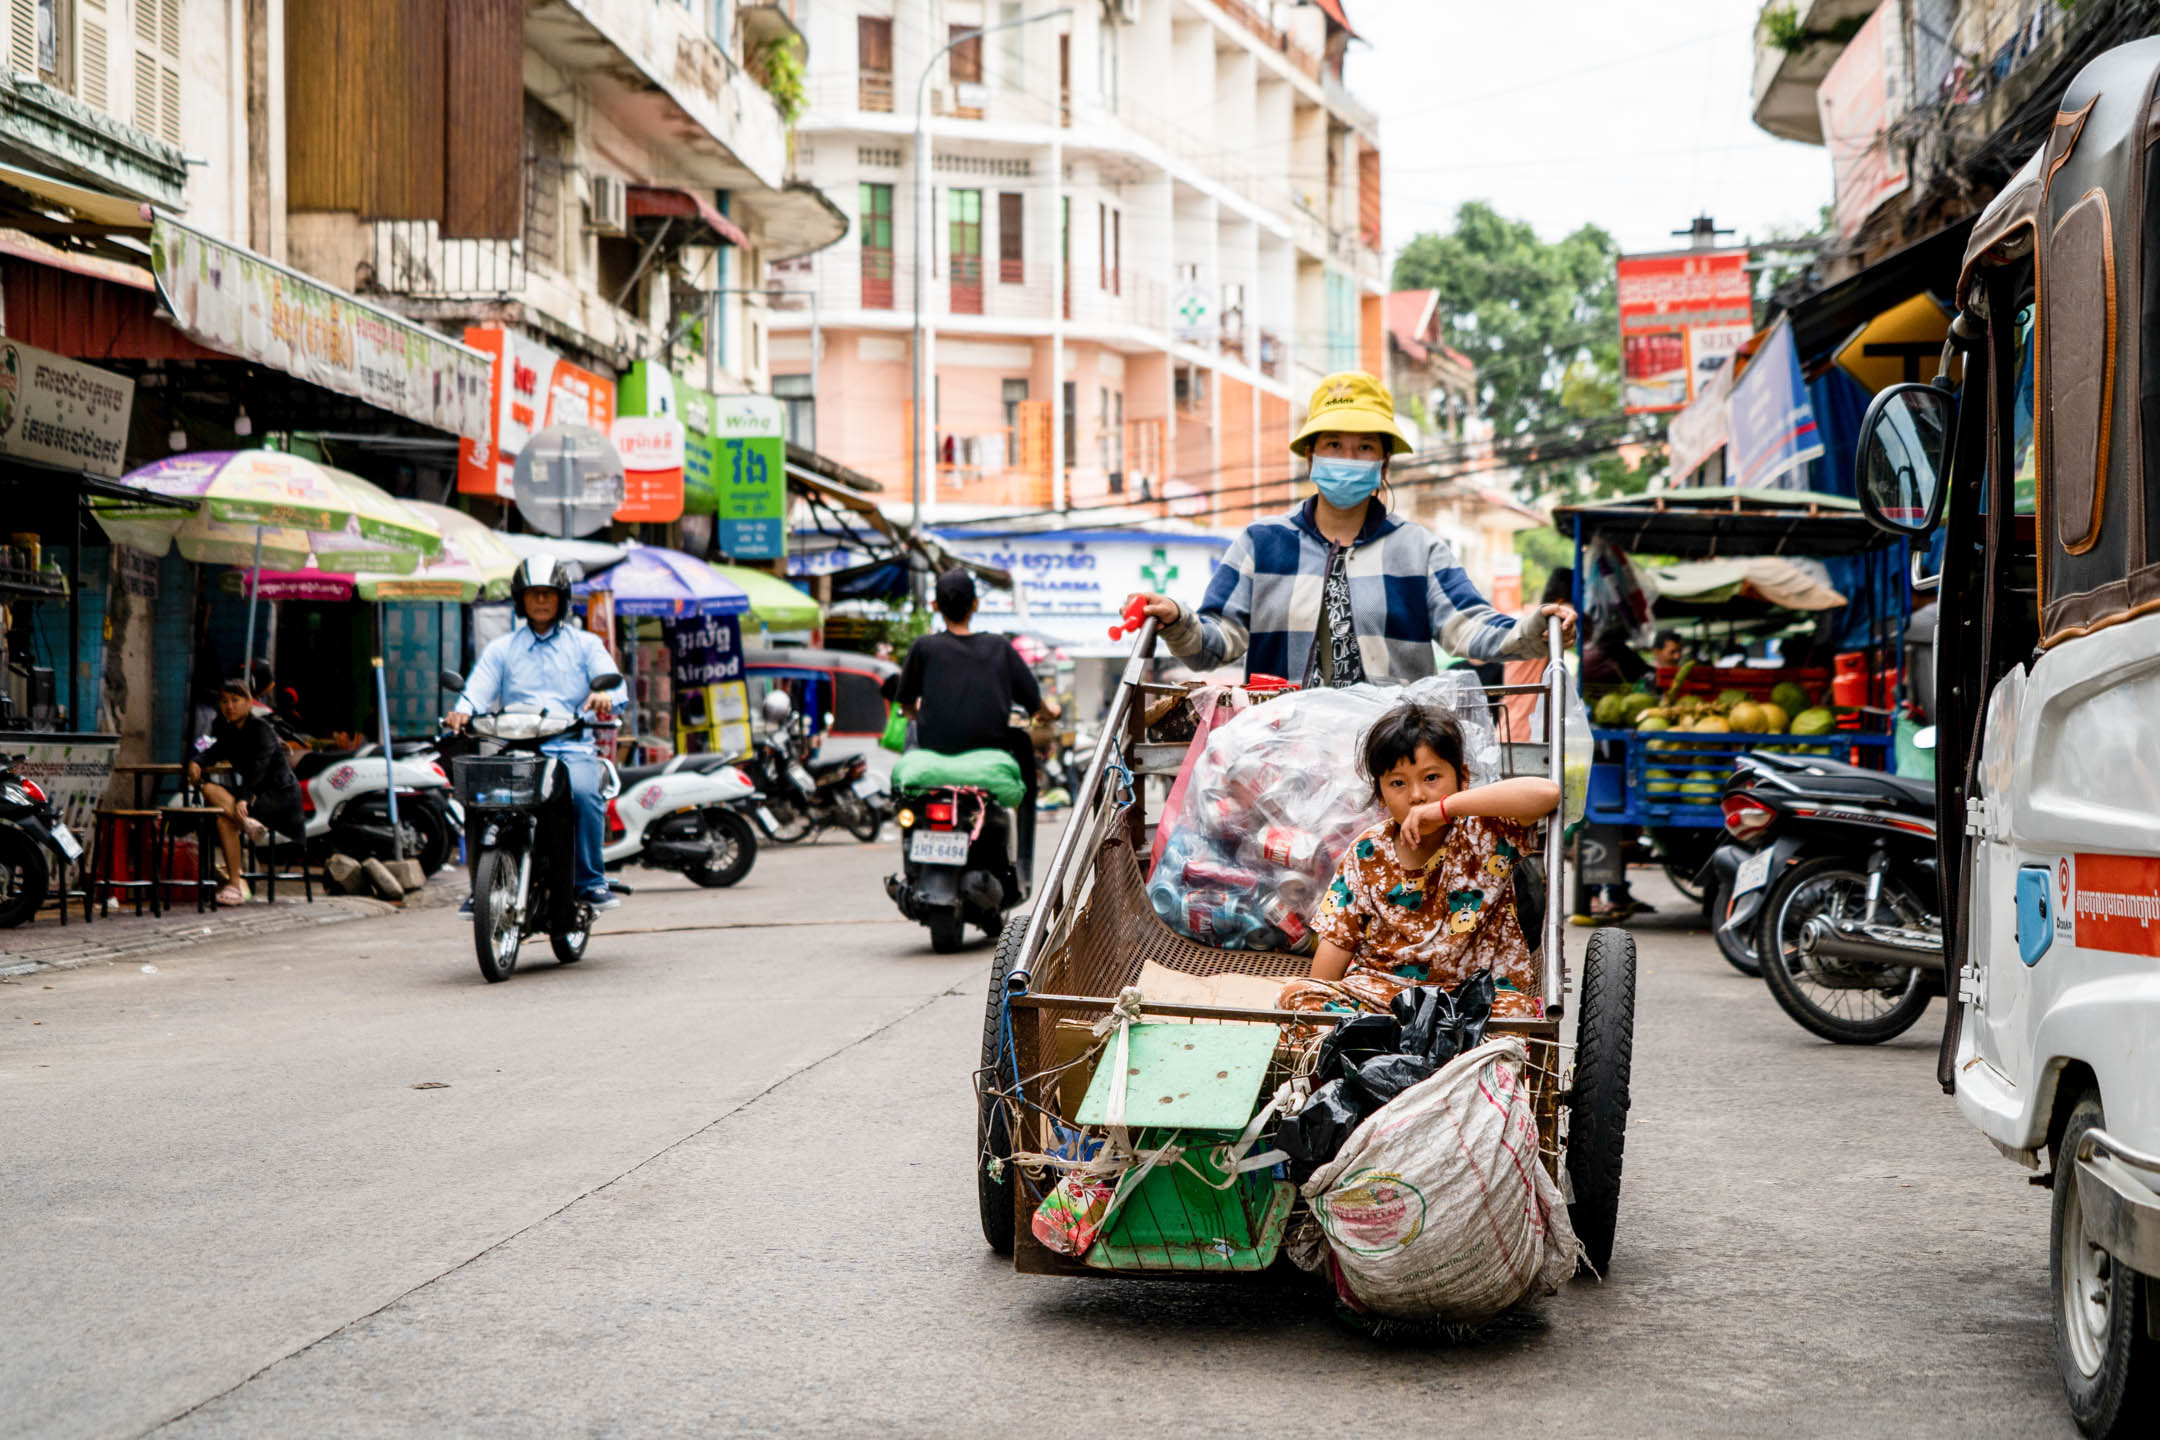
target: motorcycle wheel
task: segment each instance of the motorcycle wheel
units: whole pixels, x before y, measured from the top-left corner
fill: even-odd
[[[1843,856],[1820,856],[1789,868],[1766,897],[1756,949],[1765,982],[1781,1008],[1805,1030],[1838,1044],[1878,1044],[1901,1035],[1921,1018],[1933,998],[1928,973],[1918,967],[1857,965],[1838,961],[1819,962],[1820,974],[1800,952],[1797,937],[1808,920],[1825,912],[1835,918],[1857,917],[1865,911],[1868,875]],[[1825,984],[1825,977],[1864,979],[1864,970],[1880,971],[1881,986]]]
[[[876,841],[882,828],[882,817],[857,795],[850,794],[843,797],[841,808],[842,822],[848,833],[860,842],[869,843]]]
[[[590,938],[593,919],[593,912],[590,906],[579,900],[574,906],[570,929],[549,934],[551,950],[561,965],[575,964],[583,958]]]
[[[0,828],[0,928],[18,927],[33,918],[44,901],[49,883],[47,864],[36,841],[17,828]]]
[[[424,876],[434,876],[448,861],[455,848],[447,819],[424,807],[413,806],[409,818],[401,812],[401,828],[409,830],[417,841],[417,847],[410,852],[418,861]]]
[[[476,955],[481,973],[489,983],[500,983],[514,973],[523,936],[516,912],[517,868],[508,854],[493,849],[482,851],[473,866],[473,931]]]
[[[1682,896],[1693,904],[1702,905],[1708,899],[1704,887],[1696,883],[1695,871],[1670,861],[1665,861],[1662,868],[1667,879]]]
[[[810,838],[816,827],[808,814],[797,807],[794,801],[775,797],[767,803],[775,822],[771,838],[778,843],[793,844]]]
[[[1737,971],[1750,978],[1762,978],[1762,967],[1755,945],[1754,927],[1748,926],[1733,930],[1721,928],[1723,918],[1729,911],[1732,901],[1731,881],[1720,881],[1706,907],[1706,916],[1719,952]]]
[[[956,911],[938,911],[929,915],[925,922],[929,930],[934,953],[947,954],[957,952],[964,942],[965,928],[962,916]]]
[[[722,888],[734,885],[748,874],[756,858],[757,843],[755,830],[743,817],[731,811],[716,809],[703,812],[710,858],[685,868],[684,874],[701,887]]]

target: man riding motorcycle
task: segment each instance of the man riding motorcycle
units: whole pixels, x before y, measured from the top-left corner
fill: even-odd
[[[512,588],[513,606],[526,623],[487,645],[444,723],[453,731],[460,731],[473,713],[523,703],[539,705],[556,714],[578,714],[590,704],[593,721],[605,725],[622,699],[622,691],[589,694],[591,678],[618,670],[598,636],[561,624],[570,603],[572,580],[567,564],[545,553],[526,558],[515,572]],[[563,762],[571,786],[576,827],[572,880],[581,898],[596,911],[614,908],[620,903],[606,883],[602,859],[606,808],[600,794],[604,771],[592,743],[581,731],[546,742],[542,750]]]

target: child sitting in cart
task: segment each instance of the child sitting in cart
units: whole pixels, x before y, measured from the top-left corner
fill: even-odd
[[[1455,715],[1441,707],[1407,702],[1381,716],[1363,740],[1362,768],[1389,817],[1362,832],[1345,853],[1312,923],[1319,942],[1309,978],[1288,983],[1279,1002],[1282,1009],[1385,1009],[1395,992],[1428,982],[1451,989],[1480,969],[1491,969],[1496,986],[1495,1017],[1541,1017],[1544,1013],[1537,968],[1514,911],[1515,865],[1531,848],[1527,826],[1556,809],[1561,792],[1549,779],[1524,777],[1463,788],[1464,737]]]

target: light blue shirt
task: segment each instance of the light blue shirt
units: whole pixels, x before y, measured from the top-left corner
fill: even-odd
[[[584,713],[590,696],[590,678],[618,670],[598,636],[557,623],[542,637],[521,619],[512,631],[490,643],[482,653],[453,710],[467,714],[521,704],[541,705],[550,714]],[[543,748],[553,752],[594,750],[590,740],[580,735],[548,742]],[[619,709],[625,701],[620,687],[603,695]]]

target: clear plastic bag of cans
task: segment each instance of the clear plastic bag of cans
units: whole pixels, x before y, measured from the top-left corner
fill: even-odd
[[[1178,812],[1162,819],[1168,838],[1147,885],[1151,903],[1164,922],[1186,937],[1221,948],[1305,952],[1314,947],[1310,918],[1351,841],[1385,814],[1360,770],[1359,758],[1366,730],[1387,710],[1409,699],[1454,711],[1466,735],[1466,785],[1497,779],[1501,755],[1484,693],[1472,671],[1454,669],[1404,686],[1376,684],[1296,692],[1253,706],[1215,728],[1194,765]]]

